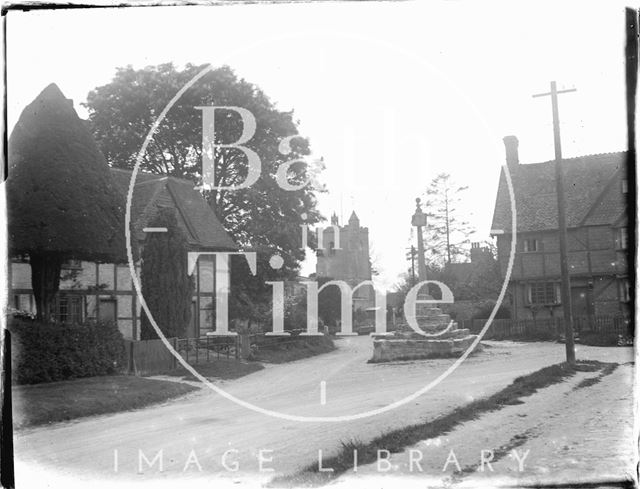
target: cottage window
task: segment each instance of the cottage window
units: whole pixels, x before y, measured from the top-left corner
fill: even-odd
[[[624,227],[618,229],[617,236],[617,243],[618,249],[627,249],[628,247],[628,228]]]
[[[535,252],[540,251],[540,244],[538,240],[539,239],[525,239],[523,242],[523,252]]]
[[[81,323],[83,319],[83,297],[78,295],[61,295],[56,299],[55,312],[55,317],[56,321],[66,323]]]
[[[559,303],[556,284],[552,282],[537,282],[529,284],[528,290],[528,298],[530,304],[544,305],[545,304],[555,304]]]
[[[619,296],[619,300],[622,302],[629,302],[630,300],[630,285],[629,280],[625,278],[618,281]]]

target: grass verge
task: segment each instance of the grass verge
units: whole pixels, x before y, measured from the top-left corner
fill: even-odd
[[[609,363],[604,365],[598,376],[584,379],[579,383],[575,386],[573,390],[577,390],[581,388],[589,387],[598,383],[605,377],[611,374],[615,371],[618,365],[617,363]]]
[[[526,443],[531,435],[532,430],[528,430],[526,431],[515,435],[504,445],[494,450],[493,453],[492,463],[497,462],[510,454],[513,449],[517,448]],[[453,481],[460,482],[465,475],[476,472],[482,463],[476,463],[464,467],[459,471],[455,471],[453,474]]]
[[[199,388],[181,383],[129,376],[101,376],[68,381],[19,386],[14,387],[12,393],[14,401],[14,428],[22,428],[69,420],[94,415],[120,412],[144,407],[183,395]]]
[[[572,366],[566,363],[549,366],[525,376],[516,378],[509,386],[487,398],[477,400],[457,408],[449,413],[430,421],[412,425],[386,433],[366,443],[356,440],[342,442],[342,448],[338,454],[323,461],[323,467],[333,467],[333,472],[319,472],[317,464],[310,465],[293,475],[278,477],[271,481],[270,487],[279,487],[320,486],[327,483],[353,467],[353,451],[357,449],[358,465],[376,462],[378,450],[388,450],[392,453],[398,453],[420,441],[445,435],[462,423],[476,419],[488,412],[499,410],[504,406],[524,403],[521,400],[548,386],[559,383],[581,371],[594,372],[618,365],[594,361],[581,361]]]
[[[255,362],[246,362],[235,360],[215,360],[205,364],[191,365],[202,376],[210,380],[230,380],[239,378],[260,370],[265,369],[262,364]],[[178,367],[180,368],[164,373],[164,375],[181,377],[185,380],[197,380],[194,376],[183,367]]]
[[[257,352],[253,354],[252,360],[269,363],[284,363],[314,356],[332,351],[336,348],[332,339],[327,336],[314,336],[302,339],[298,338],[294,340],[276,342],[266,345],[259,345]]]

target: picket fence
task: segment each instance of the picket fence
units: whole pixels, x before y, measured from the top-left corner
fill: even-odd
[[[494,319],[484,337],[486,339],[502,340],[507,339],[557,339],[564,336],[564,318],[545,318],[543,319],[526,319],[522,320],[504,319]],[[574,328],[574,333],[578,335],[590,333],[604,334],[612,334],[632,337],[634,333],[634,327],[632,318],[621,316],[581,316],[573,318]],[[486,319],[459,320],[459,327],[470,329],[472,333],[476,334],[480,332],[486,324]]]

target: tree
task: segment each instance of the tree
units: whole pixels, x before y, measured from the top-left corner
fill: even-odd
[[[485,241],[478,244],[481,250],[485,250],[480,258],[476,258],[476,263],[470,265],[472,271],[464,283],[458,283],[451,273],[444,277],[445,283],[450,284],[456,300],[472,300],[476,301],[488,299],[494,300],[498,297],[502,287],[504,278],[501,273],[499,264],[496,258],[497,254],[497,247],[490,241]]]
[[[431,182],[426,191],[426,205],[427,213],[426,242],[425,248],[428,250],[426,260],[450,264],[458,258],[465,255],[465,247],[470,242],[468,238],[473,232],[467,221],[460,217],[457,207],[461,199],[461,193],[468,188],[455,185],[449,174],[442,173],[436,176]]]
[[[231,257],[231,273],[228,315],[230,319],[239,319],[260,322],[269,321],[272,313],[272,286],[265,286],[266,282],[282,280],[282,270],[272,268],[270,262],[273,255],[280,255],[277,251],[267,247],[246,248],[244,251],[256,253],[256,268],[257,272],[256,277],[252,275],[247,260],[244,256],[236,255]]]
[[[325,325],[336,325],[337,321],[341,319],[341,306],[342,300],[340,290],[337,286],[332,285],[326,287],[318,293],[318,317]],[[286,302],[285,315],[285,329],[303,329],[307,327],[307,295],[306,292]],[[334,279],[326,277],[321,277],[317,279],[319,288]]]
[[[339,287],[331,284],[318,293],[318,317],[327,325],[336,325],[339,320],[341,320],[341,312],[342,296]],[[318,278],[318,288],[335,279],[329,278]]]
[[[166,227],[168,232],[148,234],[146,238],[142,253],[141,280],[142,292],[148,307],[158,326],[166,337],[184,337],[188,325],[191,318],[191,306],[194,290],[193,278],[188,274],[187,265],[188,244],[185,237],[178,225],[174,209],[162,208],[151,222],[150,227]],[[141,323],[141,339],[156,339],[157,335],[146,314],[142,314]]]
[[[11,135],[9,142],[9,177],[7,182],[8,236],[9,252],[11,256],[26,255],[30,261],[32,285],[39,320],[48,320],[55,296],[59,289],[61,265],[66,259],[74,259],[101,262],[125,262],[124,203],[110,173],[107,163],[86,126],[78,117],[70,102],[55,84],[51,84],[42,91],[35,100],[24,109]]]
[[[280,154],[279,144],[283,138],[298,134],[298,122],[293,119],[293,112],[281,112],[258,87],[236,76],[228,66],[210,71],[181,96],[164,119],[148,148],[141,166],[143,171],[165,174],[193,180],[195,184],[202,184],[202,111],[195,108],[205,106],[234,106],[246,108],[254,115],[257,123],[255,135],[245,145],[258,153],[262,163],[262,173],[257,182],[249,188],[238,190],[203,191],[225,228],[240,246],[267,249],[282,256],[286,262],[278,273],[280,278],[292,278],[304,257],[304,250],[300,249],[300,224],[314,225],[322,219],[316,208],[316,189],[310,186],[297,191],[285,191],[276,184],[275,175],[280,164],[309,155],[309,142],[303,138],[291,139],[291,154]],[[176,93],[204,67],[188,64],[180,71],[170,63],[135,70],[130,66],[118,69],[113,80],[89,93],[86,104],[92,129],[99,144],[112,166],[132,169],[137,154],[154,120]],[[248,167],[245,155],[237,149],[221,148],[214,155],[216,185],[230,186],[244,181]],[[233,143],[242,133],[242,119],[233,111],[217,110],[215,115],[216,143]],[[310,172],[303,164],[290,166],[289,179],[291,183],[302,183]],[[259,277],[243,274],[241,279],[265,284]],[[258,275],[264,271],[259,266]]]
[[[485,300],[478,303],[475,308],[471,319],[488,319],[496,304],[496,302],[491,300]],[[509,307],[503,303],[498,308],[495,315],[494,319],[510,319],[511,315]]]
[[[406,272],[399,277],[399,281],[394,285],[394,291],[397,295],[397,299],[398,303],[403,304],[408,293],[419,281],[416,270],[413,275],[410,266]],[[444,268],[436,263],[427,263],[426,266],[427,279],[442,282],[448,285],[445,276]],[[422,287],[419,292],[426,292],[434,298],[438,300],[442,298],[442,293],[439,287],[435,284],[429,283]],[[411,254],[406,258],[411,262]]]

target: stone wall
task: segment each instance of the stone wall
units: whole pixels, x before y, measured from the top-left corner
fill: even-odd
[[[476,335],[469,335],[467,330],[458,330],[465,333],[464,336],[458,338],[438,339],[374,339],[374,351],[371,363],[405,360],[435,358],[458,357],[464,353],[471,345],[477,337]],[[479,342],[474,351],[479,351],[482,347]]]

